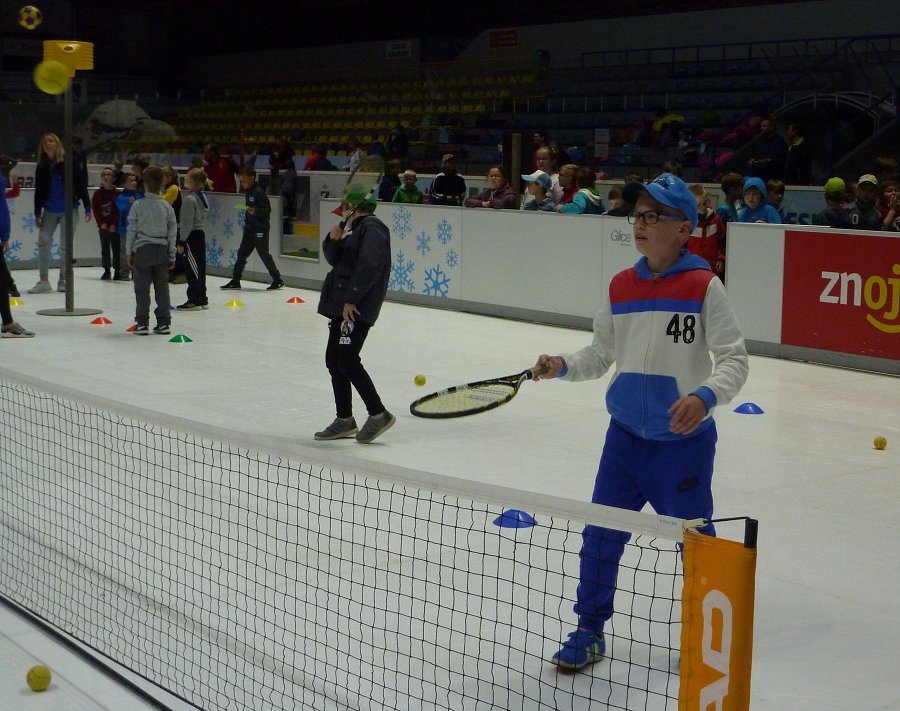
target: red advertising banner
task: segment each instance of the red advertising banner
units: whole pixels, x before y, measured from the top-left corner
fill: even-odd
[[[518,46],[518,29],[505,29],[503,30],[494,30],[489,32],[489,45],[491,48],[512,47]]]
[[[837,232],[805,232],[786,230],[785,241],[781,343],[785,344],[888,359],[900,359],[900,238]]]
[[[750,701],[755,593],[756,550],[735,542],[694,533],[686,532],[684,540],[684,586],[682,594],[682,624],[679,702],[678,711],[747,711],[750,707]]]

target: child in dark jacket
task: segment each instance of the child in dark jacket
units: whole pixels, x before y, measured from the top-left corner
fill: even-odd
[[[242,239],[233,271],[232,279],[220,288],[225,289],[241,289],[241,277],[248,258],[255,249],[272,278],[272,282],[266,290],[276,290],[285,286],[280,273],[269,251],[269,240],[271,207],[268,197],[256,180],[256,171],[252,166],[244,165],[239,168],[238,173],[241,188],[244,192],[244,201],[247,207]]]
[[[101,186],[93,194],[91,204],[98,228],[101,247],[101,258],[103,269],[102,280],[110,280],[113,272],[117,280],[120,275],[120,238],[118,233],[119,219],[119,210],[116,204],[119,194],[115,186],[115,174],[112,168],[104,168],[100,175]]]

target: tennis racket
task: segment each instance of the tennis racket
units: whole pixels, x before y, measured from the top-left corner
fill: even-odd
[[[385,172],[385,162],[383,157],[379,155],[372,155],[364,158],[348,178],[342,194],[342,199],[352,190],[367,190],[365,197],[361,202],[369,201],[377,192]],[[343,215],[340,206],[333,212],[342,217],[341,224],[342,229],[346,222],[355,212],[360,203],[356,204],[347,215]]]
[[[510,401],[517,393],[522,384],[535,376],[546,372],[547,367],[534,367],[512,375],[460,385],[441,390],[418,399],[409,406],[411,414],[418,417],[438,419],[460,417],[481,413],[498,407]]]

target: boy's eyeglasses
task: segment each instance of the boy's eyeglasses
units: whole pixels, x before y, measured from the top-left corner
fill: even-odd
[[[684,220],[685,218],[681,216],[671,215],[650,210],[652,211],[637,212],[632,210],[627,216],[627,221],[634,226],[639,220],[643,221],[645,225],[650,226],[655,225],[660,219],[675,220]]]

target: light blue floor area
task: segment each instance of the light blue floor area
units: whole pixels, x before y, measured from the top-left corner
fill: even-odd
[[[43,316],[35,311],[64,306],[63,294],[27,295],[36,273],[16,272],[23,303],[13,309],[15,319],[38,334],[31,340],[0,339],[1,362],[12,370],[159,412],[200,421],[247,435],[286,437],[329,452],[587,501],[608,417],[602,399],[608,378],[588,383],[526,383],[514,402],[482,416],[446,421],[420,420],[409,415],[408,403],[428,391],[471,380],[511,373],[533,364],[538,354],[574,351],[591,340],[586,332],[388,303],[362,354],[388,408],[399,417],[396,426],[371,446],[349,440],[316,444],[311,435],[334,418],[329,378],[324,368],[325,320],[316,314],[317,293],[293,289],[267,293],[263,284],[246,283],[245,291],[220,291],[224,279],[210,278],[210,310],[174,314],[172,333],[188,335],[192,343],[173,343],[161,336],[137,337],[125,331],[133,322],[134,295],[130,283],[100,282],[100,268],[77,269],[75,306],[100,308],[109,325],[93,325],[90,317]],[[736,401],[718,412],[719,444],[714,485],[717,517],[750,515],[760,520],[752,708],[797,711],[872,711],[897,707],[900,691],[900,622],[895,592],[900,588],[900,434],[898,378],[752,356],[750,380]],[[143,709],[146,705],[12,613],[0,608],[0,709]],[[34,695],[25,685],[25,672],[36,662],[52,666],[55,680],[47,692]],[[734,414],[733,407],[749,400],[766,412],[757,416]],[[741,528],[722,525],[720,535],[740,539]],[[878,452],[872,445],[875,435],[886,436],[889,448]],[[172,303],[184,302],[184,285],[172,286]],[[418,372],[428,379],[423,389],[412,382]],[[295,295],[306,303],[287,303]]]

